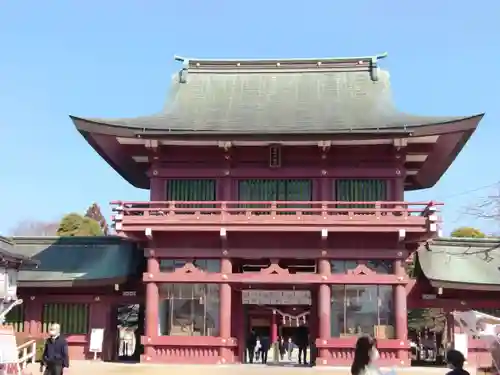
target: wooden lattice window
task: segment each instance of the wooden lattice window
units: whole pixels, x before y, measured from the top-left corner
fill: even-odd
[[[11,310],[10,310],[6,316],[5,320],[5,324],[8,325],[12,326],[16,332],[24,332],[24,323],[25,319],[24,312],[24,305],[21,304],[16,306]]]
[[[60,324],[62,333],[67,334],[88,334],[89,312],[89,304],[77,303],[53,303],[51,304],[44,304],[42,314],[42,328],[44,332],[48,331],[51,324],[56,323]]]

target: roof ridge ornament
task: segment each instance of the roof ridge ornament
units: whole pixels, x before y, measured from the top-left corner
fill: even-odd
[[[369,72],[371,77],[372,81],[379,81],[379,76],[378,61],[389,56],[386,53],[376,55],[357,57],[336,57],[314,58],[283,58],[279,59],[273,58],[239,59],[215,59],[193,58],[187,58],[180,56],[174,56],[175,60],[184,64],[182,70],[193,70],[199,72],[228,71],[237,71],[244,72],[248,70],[255,71],[273,71],[277,68],[281,68],[286,71],[290,70],[297,71],[305,70],[312,71],[318,71],[322,70],[327,71],[333,70],[348,71],[354,71],[361,70]]]

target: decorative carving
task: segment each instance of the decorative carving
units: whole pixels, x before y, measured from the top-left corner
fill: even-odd
[[[195,274],[204,273],[205,271],[197,267],[191,262],[186,262],[183,266],[174,270],[173,273],[182,274]]]
[[[270,275],[270,274],[285,275],[289,274],[289,270],[281,267],[276,263],[273,262],[269,267],[261,269],[260,273]]]
[[[373,275],[377,273],[375,272],[369,268],[364,264],[358,264],[357,267],[351,270],[347,270],[347,272],[345,273],[352,275]]]

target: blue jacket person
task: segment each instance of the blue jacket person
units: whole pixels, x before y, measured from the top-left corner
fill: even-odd
[[[68,368],[69,366],[68,345],[66,339],[60,335],[60,324],[52,324],[49,331],[50,337],[46,340],[42,360],[46,368],[44,375],[62,375],[64,368]]]

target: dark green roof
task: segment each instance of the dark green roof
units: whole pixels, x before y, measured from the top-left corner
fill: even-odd
[[[469,284],[479,289],[484,288],[492,287],[500,285],[500,240],[494,239],[452,238],[441,238],[422,246],[417,253],[420,268],[426,278],[436,287],[445,286],[451,288],[455,285],[458,289],[461,285]]]
[[[393,103],[388,72],[379,68],[378,60],[386,55],[366,57],[264,60],[209,60],[176,58],[184,63],[184,68],[173,77],[168,101],[163,111],[155,115],[132,118],[91,118],[71,117],[81,132],[93,132],[121,136],[133,136],[138,134],[167,136],[225,134],[231,135],[258,134],[318,134],[411,133],[416,127],[457,122],[471,117],[455,117],[417,116],[404,113],[398,110]]]
[[[135,273],[138,265],[138,255],[143,256],[135,247],[133,243],[119,237],[109,236],[101,237],[13,237],[14,249],[15,253],[27,257],[31,257],[40,262],[40,266],[34,270],[22,268],[19,274],[19,286],[41,286],[100,285],[123,282],[130,275]]]

